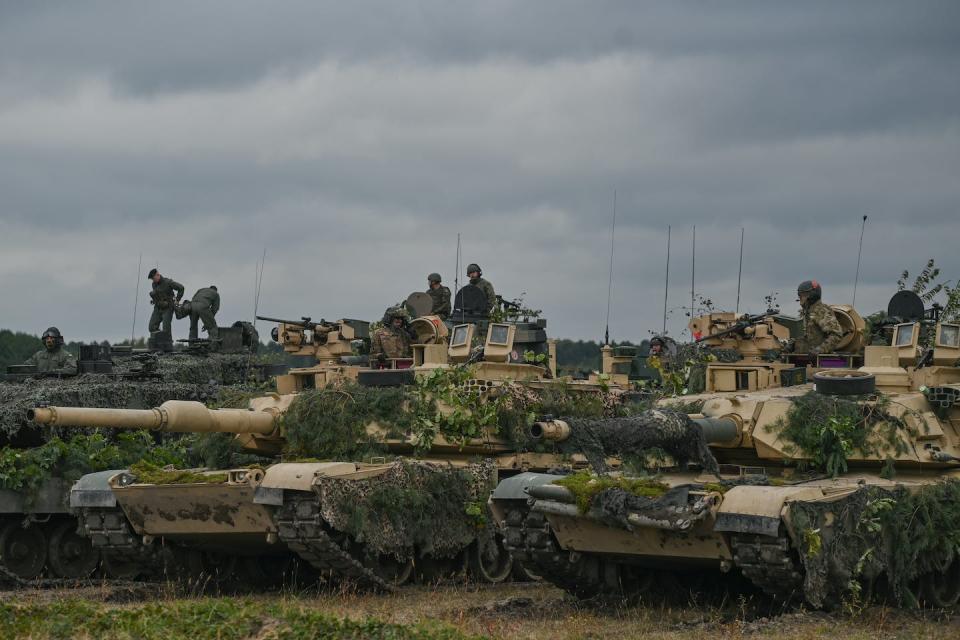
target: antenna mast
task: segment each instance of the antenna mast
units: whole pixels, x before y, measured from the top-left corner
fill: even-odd
[[[458,231],[457,236],[456,256],[455,279],[454,303],[459,292],[459,276],[461,269],[461,235]],[[464,318],[464,311],[461,307],[461,323]]]
[[[696,228],[694,224],[693,228],[692,243],[692,259],[691,282],[691,295],[690,316],[691,320],[694,316],[695,292],[695,263],[696,241]]]
[[[671,244],[671,226],[668,225],[667,255],[666,260],[666,268],[665,281],[664,298],[663,321],[662,334],[666,335],[667,309],[668,300],[669,280],[670,252]]]
[[[737,287],[736,310],[737,315],[739,313],[739,309],[741,289],[742,273],[744,238],[744,227],[741,227],[741,231],[740,254],[739,259],[738,282]]]
[[[256,320],[262,284],[262,280],[265,261],[266,248],[264,247],[263,252],[258,271],[256,274],[254,303],[254,314],[253,325],[256,326]]]
[[[136,320],[138,304],[140,277],[142,266],[142,252],[141,252],[138,259],[137,278],[137,283],[135,289],[135,302],[133,312],[133,317],[131,331],[131,340],[130,344],[132,349],[134,343]]]
[[[851,306],[855,307],[857,287],[861,262],[862,248],[865,226],[868,216],[863,214],[861,231],[859,243],[857,264],[853,294],[853,298]]]
[[[604,343],[609,345],[609,327],[610,311],[612,292],[612,283],[614,259],[614,247],[616,216],[617,193],[615,188],[613,195],[613,212],[612,217],[611,240],[610,259],[608,281],[608,293],[605,328],[605,336]]]

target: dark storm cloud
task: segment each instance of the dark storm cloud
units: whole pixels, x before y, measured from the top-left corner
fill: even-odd
[[[4,299],[20,301],[6,309],[2,324],[23,330],[49,324],[50,316],[68,316],[72,337],[117,338],[129,332],[138,255],[194,288],[216,281],[224,292],[224,320],[250,316],[254,263],[266,246],[268,261],[261,306],[276,314],[375,317],[438,268],[451,282],[456,235],[461,233],[466,261],[479,260],[501,292],[543,308],[556,335],[596,337],[603,329],[612,191],[617,189],[618,211],[612,331],[620,337],[639,338],[661,323],[666,226],[673,226],[669,328],[678,334],[689,302],[691,226],[697,225],[696,290],[724,308],[735,307],[739,228],[747,235],[741,309],[761,310],[764,295],[777,290],[786,309],[792,309],[796,282],[812,276],[825,282],[828,301],[850,301],[862,214],[870,215],[857,304],[869,312],[883,306],[899,271],[936,257],[948,275],[960,272],[957,254],[960,150],[960,5],[953,3],[807,2],[803,3],[453,2],[231,3],[6,3],[0,7],[0,268]]]

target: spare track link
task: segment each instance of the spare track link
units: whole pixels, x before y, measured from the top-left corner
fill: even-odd
[[[355,558],[326,533],[318,504],[314,496],[285,499],[283,506],[279,509],[277,519],[278,535],[288,548],[309,564],[324,573],[347,580],[364,589],[389,592],[394,588]]]
[[[93,547],[100,550],[104,555],[117,560],[144,563],[151,563],[154,559],[154,555],[148,548],[144,546],[140,538],[130,527],[123,511],[118,508],[85,508],[80,511],[80,527],[84,536],[89,538]]]
[[[505,546],[528,570],[580,599],[587,599],[606,596],[627,596],[618,584],[611,584],[605,580],[598,566],[591,569],[584,561],[583,556],[575,555],[559,547],[547,521],[543,514],[517,508],[506,512]]]
[[[738,534],[733,536],[731,540],[733,548],[735,564],[752,583],[769,595],[779,600],[787,601],[802,596],[803,576],[797,560],[792,552],[789,538],[782,534],[776,537],[771,536]]]

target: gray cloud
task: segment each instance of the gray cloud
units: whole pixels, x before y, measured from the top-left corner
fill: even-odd
[[[545,312],[555,335],[596,338],[603,332],[612,191],[619,194],[612,332],[635,340],[661,325],[666,226],[673,225],[670,308],[689,305],[691,226],[697,224],[697,290],[726,309],[735,306],[739,232],[747,227],[742,309],[758,310],[771,290],[789,310],[796,282],[812,276],[824,282],[828,301],[850,301],[861,215],[869,214],[858,303],[866,313],[884,306],[898,273],[935,256],[949,276],[960,272],[957,254],[960,148],[959,11],[954,3],[738,3],[710,9],[699,3],[284,3],[5,4],[0,11],[0,260],[5,327],[36,331],[57,320],[76,338],[118,338],[129,333],[135,284],[141,285],[137,333],[145,331],[145,280],[135,272],[138,254],[194,289],[215,281],[224,293],[223,320],[250,316],[255,262],[267,247],[262,308],[277,314],[375,317],[438,269],[452,282],[456,235],[462,234],[465,260],[480,262],[503,295],[521,295]],[[670,313],[671,332],[682,331],[683,309]]]

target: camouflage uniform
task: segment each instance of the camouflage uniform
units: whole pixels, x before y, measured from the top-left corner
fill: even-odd
[[[60,345],[51,350],[46,348],[40,350],[31,356],[24,364],[31,365],[35,365],[39,373],[75,373],[77,369],[76,361],[74,356]]]
[[[374,333],[371,343],[370,354],[371,360],[375,360],[382,354],[384,358],[390,359],[401,358],[409,358],[412,354],[410,337],[403,328],[396,328],[392,326],[383,326]]]
[[[817,300],[804,309],[802,315],[804,333],[797,346],[796,351],[802,353],[832,353],[843,337],[843,332],[832,309],[821,301]]]
[[[150,295],[154,308],[149,323],[149,329],[151,333],[159,330],[162,322],[164,332],[169,334],[171,330],[175,304],[183,297],[185,289],[183,285],[167,277],[162,277],[159,283],[153,283]]]
[[[426,292],[432,298],[432,304],[431,315],[439,316],[442,319],[446,319],[451,314],[451,293],[449,288],[442,285],[435,289],[431,287]]]
[[[189,337],[192,341],[198,338],[198,321],[202,320],[204,328],[210,340],[215,342],[219,337],[215,316],[220,307],[220,297],[218,291],[210,286],[198,290],[190,300],[190,324]]]
[[[496,295],[492,284],[481,276],[477,278],[472,278],[469,280],[470,284],[478,287],[483,291],[487,299],[488,305],[488,309],[492,311],[496,306]]]

